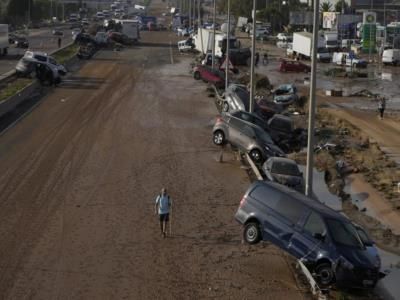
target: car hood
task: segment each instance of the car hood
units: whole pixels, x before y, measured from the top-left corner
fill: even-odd
[[[380,268],[380,258],[377,252],[370,248],[375,248],[372,246],[365,247],[362,249],[356,249],[352,247],[338,246],[337,248],[339,253],[344,257],[351,263],[356,267],[369,268]]]

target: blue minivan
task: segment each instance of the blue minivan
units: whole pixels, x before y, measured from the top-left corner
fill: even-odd
[[[365,242],[365,238],[360,236],[361,228],[356,226],[343,215],[331,209],[323,204],[285,186],[273,182],[257,181],[248,188],[235,215],[236,220],[244,226],[243,235],[244,240],[250,244],[255,244],[262,240],[271,242],[302,261],[311,271],[321,286],[327,287],[335,282],[337,286],[357,288],[373,288],[381,277],[380,269],[381,261],[377,251],[371,251],[371,244]]]

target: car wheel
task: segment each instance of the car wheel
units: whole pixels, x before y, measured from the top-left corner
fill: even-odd
[[[243,238],[246,243],[251,244],[257,244],[261,239],[261,234],[259,226],[260,225],[256,222],[251,222],[247,224],[246,224],[243,231]]]
[[[316,266],[315,271],[318,283],[323,287],[324,287],[328,286],[334,282],[334,277],[335,279],[334,273],[329,263],[321,263]]]
[[[257,163],[262,161],[262,156],[261,152],[257,149],[254,149],[250,151],[250,157],[251,157],[253,161],[257,162]]]
[[[228,112],[229,110],[229,104],[226,102],[224,102],[223,105],[223,110],[224,112]]]
[[[213,140],[214,144],[219,146],[224,144],[225,142],[225,136],[223,132],[224,131],[218,130],[213,133]]]
[[[201,79],[200,72],[196,71],[195,73],[194,71],[194,79],[196,80],[200,80]]]

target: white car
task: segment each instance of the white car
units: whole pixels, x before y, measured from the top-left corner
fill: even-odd
[[[36,62],[49,65],[52,69],[56,69],[60,75],[66,75],[67,71],[64,65],[59,64],[52,56],[50,56],[46,53],[42,52],[30,51],[26,51],[22,59],[17,63],[16,70],[17,72],[22,74],[26,74],[28,70],[26,69],[28,64],[26,63],[34,63]]]
[[[178,45],[178,50],[181,52],[192,51],[195,47],[195,45],[193,43],[193,39],[189,38],[189,39],[180,41],[176,44]]]
[[[81,32],[81,28],[73,28],[71,33],[72,35],[72,39],[75,40],[76,36]]]

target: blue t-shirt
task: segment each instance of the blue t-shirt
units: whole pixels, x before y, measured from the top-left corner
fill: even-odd
[[[156,199],[156,204],[158,204],[158,214],[168,214],[169,212],[170,200],[168,195],[167,194],[165,195],[158,195]]]

